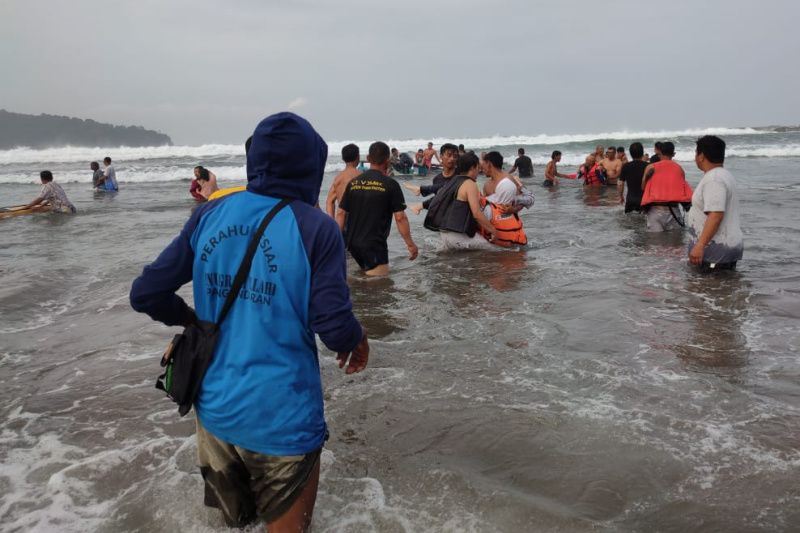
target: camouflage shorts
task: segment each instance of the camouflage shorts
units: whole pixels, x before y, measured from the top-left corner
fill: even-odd
[[[221,510],[228,527],[242,527],[260,518],[268,523],[277,519],[288,510],[302,492],[319,460],[321,450],[304,455],[294,456],[271,456],[249,451],[222,441],[204,429],[197,419],[197,442],[199,466],[205,483],[204,504]]]

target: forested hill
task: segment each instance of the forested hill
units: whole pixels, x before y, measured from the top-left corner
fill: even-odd
[[[18,147],[45,148],[70,145],[71,146],[107,147],[128,146],[133,147],[171,145],[171,139],[167,135],[138,126],[118,126],[101,123],[89,119],[85,120],[77,118],[44,114],[32,115],[16,113],[0,110],[0,149],[8,149]]]

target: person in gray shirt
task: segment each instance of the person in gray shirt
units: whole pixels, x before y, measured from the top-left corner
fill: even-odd
[[[104,190],[103,171],[99,168],[99,164],[95,161],[90,163],[90,168],[93,172],[92,180],[93,188],[100,190]]]

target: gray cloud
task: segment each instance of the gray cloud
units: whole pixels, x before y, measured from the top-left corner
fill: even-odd
[[[0,3],[0,59],[5,81],[0,87],[0,106],[14,111],[56,113],[160,129],[180,143],[241,142],[261,117],[294,104],[328,139],[525,134],[746,125],[800,122],[796,96],[800,90],[800,77],[795,58],[800,50],[800,38],[794,27],[800,5],[787,0],[756,3],[733,0],[646,2],[631,0],[518,2],[514,1],[378,2],[359,0],[283,2],[143,1],[126,3],[91,0],[75,2],[15,1]]]

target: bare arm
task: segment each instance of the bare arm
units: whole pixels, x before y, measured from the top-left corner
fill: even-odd
[[[398,231],[405,242],[409,252],[409,260],[415,260],[418,254],[418,249],[411,236],[409,221],[408,220],[404,210],[393,213],[398,230]]]
[[[642,190],[644,191],[647,181],[651,178],[654,173],[654,168],[652,164],[650,164],[646,167],[645,172],[642,181]]]
[[[344,231],[346,216],[347,212],[340,208],[336,211],[335,218],[335,219],[341,231]]]
[[[707,218],[700,236],[695,244],[689,253],[689,263],[699,266],[702,262],[704,249],[712,239],[717,232],[724,217],[724,212],[719,211],[707,212]]]
[[[625,186],[625,182],[622,180],[618,180],[617,185],[617,189],[619,196],[620,204],[623,204],[625,201],[624,190]]]
[[[30,203],[24,206],[22,209],[27,209],[44,203],[45,201],[44,197],[39,196],[41,197],[38,197]]]
[[[479,195],[477,184],[467,187],[467,200],[472,214],[480,226],[489,233],[492,237],[493,240],[496,235],[496,230],[494,227],[485,216],[480,206]]]
[[[331,186],[328,192],[326,199],[326,210],[327,214],[338,221],[336,214],[336,204],[335,181]],[[344,227],[342,222],[342,224],[340,224],[340,228]]]

